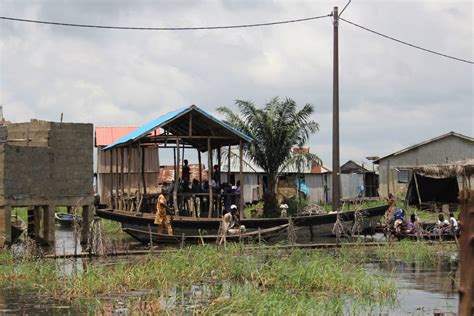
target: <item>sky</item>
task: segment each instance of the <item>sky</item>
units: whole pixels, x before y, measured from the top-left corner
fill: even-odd
[[[235,109],[235,99],[249,100],[261,106],[274,97],[292,98],[300,105],[311,102],[315,107],[313,118],[320,126],[320,131],[311,136],[308,146],[321,157],[325,165],[331,166],[332,138],[332,113],[333,29],[330,17],[304,22],[255,28],[174,32],[131,31],[75,28],[0,20],[0,99],[5,119],[16,122],[38,119],[59,121],[62,112],[66,122],[90,122],[97,126],[134,126],[143,124],[174,109],[194,104],[220,117],[215,110],[222,105]],[[339,31],[340,125],[340,146],[341,164],[350,159],[360,161],[369,156],[383,156],[406,147],[451,131],[474,137],[474,66],[431,54],[385,39],[341,21]],[[347,1],[217,1],[153,1],[119,0],[47,1],[1,0],[0,16],[71,23],[147,27],[187,27],[244,24],[296,19],[329,14],[336,5],[340,11]],[[473,42],[473,1],[365,1],[353,0],[341,17],[390,36],[442,53],[474,61]]]

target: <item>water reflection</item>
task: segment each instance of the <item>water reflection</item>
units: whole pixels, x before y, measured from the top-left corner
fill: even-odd
[[[457,288],[459,284],[459,276],[457,272],[458,264],[458,258],[452,255],[450,256],[440,256],[438,260],[434,266],[428,266],[421,262],[409,262],[398,260],[389,260],[370,263],[367,268],[373,273],[392,278],[396,284],[398,292],[399,307],[383,311],[384,315],[431,315],[435,314],[444,315],[455,315],[458,309],[459,298]]]

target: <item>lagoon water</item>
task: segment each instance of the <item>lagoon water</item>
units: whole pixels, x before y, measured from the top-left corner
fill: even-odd
[[[440,258],[436,265],[427,266],[423,263],[394,260],[372,261],[366,265],[366,269],[372,274],[393,280],[398,290],[397,302],[388,304],[384,307],[375,306],[365,310],[360,310],[360,314],[394,315],[455,315],[458,307],[458,294],[457,289],[459,277],[457,273],[458,258],[452,253]],[[197,284],[188,289],[175,286],[165,291],[155,290],[135,291],[126,295],[115,296],[111,295],[98,298],[94,301],[84,302],[79,306],[67,301],[56,300],[46,295],[40,295],[38,290],[19,288],[0,288],[0,315],[15,315],[19,314],[34,315],[61,315],[96,312],[98,304],[97,300],[105,304],[107,311],[122,314],[129,312],[122,303],[128,299],[137,299],[151,295],[158,297],[161,305],[167,312],[181,314],[190,314],[201,309],[205,304],[211,293],[217,291],[231,294],[226,284],[220,284],[218,289],[214,289],[208,284]],[[56,254],[74,253],[74,240],[72,232],[67,230],[56,230],[56,242]],[[79,273],[90,264],[95,264],[95,260],[65,260],[58,262],[58,267],[64,274]],[[120,240],[115,242],[121,247],[133,247],[132,241]],[[127,260],[131,259],[117,258],[109,260]],[[82,252],[80,247],[77,252]]]

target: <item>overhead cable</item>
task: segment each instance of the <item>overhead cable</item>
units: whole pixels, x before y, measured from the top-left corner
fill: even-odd
[[[347,3],[339,14],[339,19],[343,13],[348,6],[351,2],[353,0],[349,0],[348,3]]]
[[[353,22],[340,17],[339,19],[345,22],[365,30],[383,37],[397,42],[405,45],[431,53],[437,55],[448,58],[458,61],[467,63],[472,64],[474,64],[474,62],[469,60],[464,59],[448,55],[441,53],[428,49],[403,41],[387,35],[381,33],[368,28]]]
[[[305,18],[270,22],[250,24],[227,25],[223,26],[209,26],[187,27],[142,27],[120,26],[95,25],[87,24],[83,24],[67,23],[47,21],[26,19],[0,16],[0,19],[21,22],[22,22],[51,25],[72,27],[105,29],[124,30],[160,31],[183,31],[206,30],[231,29],[244,28],[260,27],[301,22],[319,19],[331,16],[331,14],[325,14],[327,15],[316,16]]]

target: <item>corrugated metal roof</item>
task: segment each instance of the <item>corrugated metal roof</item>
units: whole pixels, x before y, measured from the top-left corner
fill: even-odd
[[[109,145],[133,131],[137,129],[136,125],[129,127],[96,127],[95,134],[95,145],[96,147]],[[155,135],[159,135],[159,131],[157,129],[152,133]]]
[[[132,127],[96,127],[95,132],[95,146],[106,146],[126,135],[138,127],[134,126]]]
[[[135,141],[147,135],[151,131],[160,128],[164,127],[168,124],[175,121],[184,115],[192,111],[197,111],[208,119],[224,128],[228,131],[237,136],[249,142],[253,140],[252,138],[219,119],[216,118],[210,114],[194,105],[192,105],[168,113],[145,124],[136,129],[104,148],[105,150],[113,148],[120,145],[124,145]]]
[[[454,136],[463,139],[473,142],[474,142],[474,138],[452,131],[445,134],[443,134],[439,136],[408,147],[401,150],[385,156],[373,161],[374,164],[378,164],[381,162],[380,161],[392,156],[396,156],[404,153],[414,149],[425,145],[439,140],[450,136]]]

